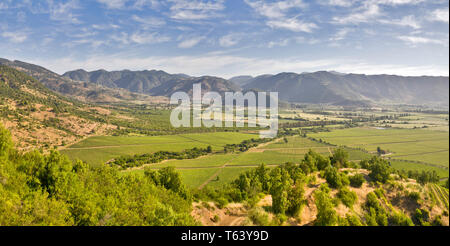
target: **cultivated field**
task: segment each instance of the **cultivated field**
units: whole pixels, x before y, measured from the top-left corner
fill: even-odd
[[[173,151],[175,152],[195,148],[193,147],[204,148],[211,145],[213,150],[222,150],[226,144],[236,144],[248,139],[260,137],[259,135],[234,132],[220,132],[216,133],[187,134],[160,136],[102,136],[89,138],[67,148],[60,152],[67,155],[72,159],[80,159],[94,166],[108,161],[119,156],[152,153],[160,151]]]
[[[449,134],[445,131],[433,131],[425,129],[391,129],[362,127],[363,128],[355,128],[336,130],[330,132],[312,133],[309,136],[332,144],[364,149],[370,152],[376,152],[378,147],[387,152],[385,158],[391,159],[393,167],[400,169],[411,170],[436,170],[441,177],[448,177],[449,157]]]

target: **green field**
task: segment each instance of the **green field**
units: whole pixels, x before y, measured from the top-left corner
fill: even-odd
[[[118,137],[110,136],[102,136],[89,138],[60,151],[74,160],[79,159],[88,163],[94,166],[104,163],[114,158],[125,155],[130,155],[152,153],[160,151],[181,151],[195,147],[204,148],[211,145],[214,150],[222,150],[226,144],[236,144],[248,139],[260,137],[259,135],[234,132],[219,132],[215,133],[187,134],[160,136],[146,136],[142,137],[136,136],[122,136]]]
[[[449,134],[445,131],[434,131],[423,129],[388,129],[366,128],[351,128],[349,129],[337,130],[330,132],[326,132],[311,134],[309,136],[317,139],[321,139],[332,144],[365,149],[371,152],[376,152],[378,147],[391,153],[384,158],[391,159],[391,164],[394,168],[399,170],[428,171],[436,171],[441,178],[449,177]],[[364,155],[360,157],[363,159]]]
[[[397,170],[404,170],[408,171],[409,170],[422,172],[420,171],[436,171],[437,174],[442,178],[448,178],[449,176],[449,170],[434,166],[427,165],[419,163],[417,163],[406,161],[397,161],[393,160],[395,161],[390,161],[392,167]]]
[[[392,154],[389,157],[396,159],[419,161],[425,162],[446,167],[449,167],[449,136],[448,132],[440,131],[433,131],[418,129],[387,129],[365,128],[353,128],[349,129],[337,130],[330,132],[326,132],[310,134],[309,136],[317,139],[321,139],[332,144],[366,149],[368,151],[376,151],[378,146]]]

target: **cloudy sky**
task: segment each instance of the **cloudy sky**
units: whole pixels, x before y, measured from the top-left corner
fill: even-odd
[[[114,70],[128,69],[133,70],[155,69],[175,73],[184,73],[195,76],[214,75],[227,78],[237,75],[249,75],[272,74],[282,72],[309,72],[321,70],[374,74],[427,75],[449,75],[449,0],[284,0],[280,1],[264,0],[0,0],[0,57],[12,60],[21,60],[41,65],[59,73],[80,68],[91,70],[101,69]]]

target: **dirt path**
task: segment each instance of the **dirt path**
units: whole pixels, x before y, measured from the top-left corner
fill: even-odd
[[[238,155],[237,155],[220,167],[219,166],[219,170],[212,175],[212,176],[197,188],[200,190],[201,190],[208,184],[218,176],[229,163],[238,157],[240,156]]]
[[[223,169],[227,167],[227,165],[241,155],[237,155],[234,157],[219,168],[219,170],[211,176],[211,177],[198,187],[199,190],[201,190],[208,184],[218,176],[223,170]],[[252,152],[252,150],[260,148],[268,145],[268,144],[277,142],[281,140],[281,138],[279,138],[272,141],[265,143],[263,143],[255,147],[248,150],[247,152]]]
[[[282,138],[278,138],[274,140],[269,142],[263,143],[259,145],[248,150],[247,152],[252,153],[256,153],[263,152],[268,149],[264,149],[262,148],[270,144],[279,142],[281,139]]]

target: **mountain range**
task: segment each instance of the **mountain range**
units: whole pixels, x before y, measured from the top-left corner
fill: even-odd
[[[150,100],[154,97],[161,97],[165,98],[177,91],[183,91],[191,93],[193,84],[201,82],[203,92],[214,91],[221,93],[228,91],[247,91],[251,90],[279,92],[280,100],[295,103],[326,104],[339,105],[353,105],[362,106],[383,104],[434,105],[448,107],[449,103],[449,77],[439,76],[423,76],[413,77],[390,75],[345,74],[336,72],[321,71],[312,73],[282,73],[274,75],[267,74],[255,77],[246,75],[225,79],[211,76],[195,77],[183,74],[170,74],[163,71],[154,70],[134,71],[127,70],[117,71],[98,70],[90,72],[83,70],[70,71],[59,75],[39,66],[23,62],[0,59],[0,64],[10,66],[23,71],[37,79],[49,88],[57,92],[83,100],[97,102],[130,101],[138,97],[141,101]]]

